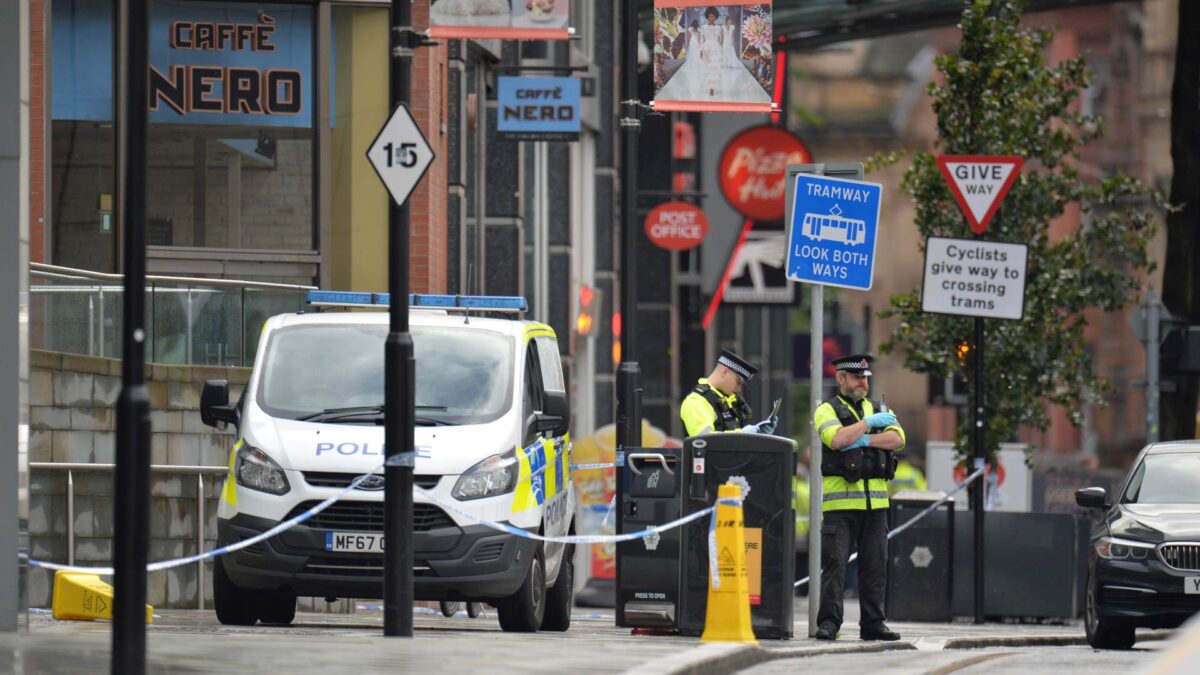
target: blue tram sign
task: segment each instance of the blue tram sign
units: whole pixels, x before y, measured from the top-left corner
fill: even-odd
[[[789,231],[786,269],[788,278],[795,281],[863,290],[870,290],[872,283],[882,189],[880,184],[801,173],[795,179]]]

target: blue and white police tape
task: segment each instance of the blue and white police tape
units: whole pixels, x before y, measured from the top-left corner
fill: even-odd
[[[206,552],[182,558],[156,562],[147,564],[146,568],[147,572],[160,571],[220,556],[259,543],[311,518],[327,508],[344,496],[357,488],[362,482],[389,463],[385,461],[368,472],[355,478],[349,485],[330,497],[299,514],[253,537],[226,546],[218,547]],[[102,575],[111,575],[115,572],[112,567],[89,567],[66,565],[33,559],[29,559],[28,564],[33,567],[62,571],[81,572]],[[395,464],[397,457],[388,459]]]
[[[983,474],[985,469],[980,467],[952,490],[901,525],[887,533],[887,539],[892,539],[943,504]],[[806,576],[794,583],[794,588],[809,583],[810,577]],[[858,553],[856,552],[848,558],[847,563],[855,561],[858,557]]]
[[[656,525],[636,532],[611,535],[574,535],[552,536],[543,535],[523,529],[507,523],[488,520],[463,510],[456,505],[438,498],[418,487],[414,487],[415,492],[434,504],[451,513],[489,528],[512,535],[548,543],[581,544],[593,544],[616,543],[641,539],[667,531],[699,519],[706,515],[715,513],[715,507],[709,507],[661,525]],[[740,505],[742,500],[719,500],[723,503]]]
[[[614,469],[617,465],[614,463],[593,463],[589,464],[573,464],[568,467],[573,471],[585,470],[608,469]]]
[[[711,507],[713,511],[713,517],[710,521],[708,536],[708,554],[710,566],[710,578],[713,590],[720,588],[720,579],[716,546],[716,514],[715,507]],[[741,507],[745,497],[741,498],[718,498],[717,502],[720,504]]]

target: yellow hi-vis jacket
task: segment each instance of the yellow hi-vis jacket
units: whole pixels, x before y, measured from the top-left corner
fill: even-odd
[[[810,503],[810,491],[807,479],[793,476],[792,481],[792,503],[794,512],[795,534],[797,539],[807,537],[810,529],[809,507]]]
[[[862,479],[853,483],[840,476],[823,476],[822,481],[823,496],[822,511],[849,510],[866,510],[885,509],[889,507],[888,481],[882,478]],[[840,451],[832,449],[831,444],[838,431],[843,427],[832,405],[827,400],[817,408],[813,416],[813,422],[824,448],[824,453],[835,453]],[[863,400],[861,418],[850,402],[843,398],[851,413],[860,420],[874,413],[874,406],[868,398]],[[906,437],[902,428],[897,424],[885,428],[899,433],[902,442],[906,442]]]
[[[907,460],[901,460],[897,465],[895,477],[889,484],[889,495],[894,495],[898,492],[904,490],[910,490],[923,491],[927,489],[927,482],[923,473],[916,467]]]
[[[688,437],[704,433],[711,433],[716,430],[718,413],[703,395],[693,391],[681,402],[680,415]],[[738,401],[737,394],[726,394],[710,384],[706,378],[699,378],[698,384],[707,385],[726,402],[729,407],[733,407]],[[726,431],[740,431],[740,429],[734,429]]]

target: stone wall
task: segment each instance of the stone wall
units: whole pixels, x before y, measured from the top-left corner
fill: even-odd
[[[115,460],[115,404],[121,388],[121,364],[119,360],[32,350],[30,358],[30,462],[112,464]],[[113,523],[113,472],[109,470],[71,471],[74,488],[74,513],[68,515],[67,470],[32,469],[30,487],[30,555],[36,559],[65,563],[68,559],[67,519],[74,520],[76,565],[111,566]],[[206,379],[229,379],[232,400],[236,400],[248,379],[250,369],[148,364],[146,370],[151,409],[151,464],[226,467],[234,439],[233,430],[219,431],[200,423],[199,393]],[[155,470],[151,476],[150,560],[163,560],[197,553],[197,476]],[[148,575],[148,602],[157,607],[197,607],[197,566],[193,564]],[[217,497],[225,476],[204,475],[204,531],[206,551],[215,545]],[[31,606],[49,606],[52,573],[32,569],[29,588]],[[211,564],[205,565],[205,606],[211,608]]]

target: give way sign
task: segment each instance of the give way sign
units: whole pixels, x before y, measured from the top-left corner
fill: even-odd
[[[1015,156],[945,155],[937,158],[939,168],[946,179],[960,207],[966,216],[973,232],[980,235],[984,232],[1006,194],[1017,178],[1023,165],[1023,158]]]
[[[397,205],[403,205],[434,159],[434,152],[405,104],[401,103],[396,108],[367,151],[367,157]]]

